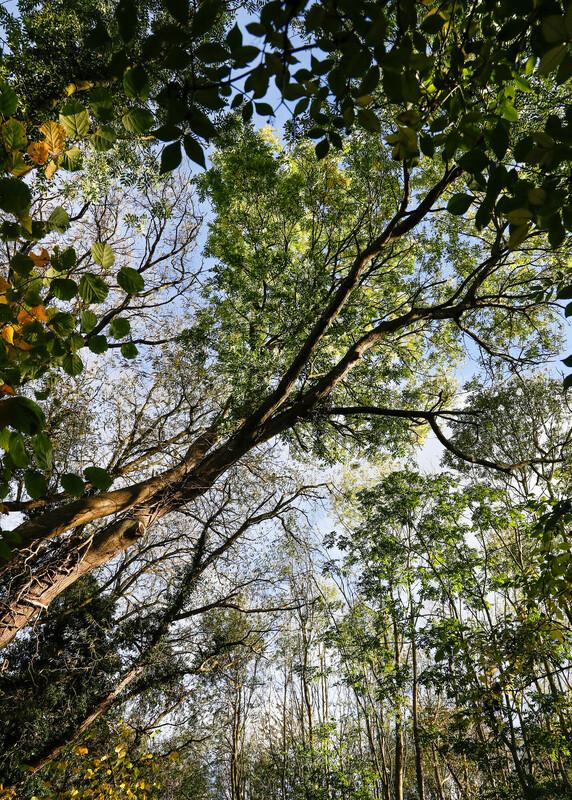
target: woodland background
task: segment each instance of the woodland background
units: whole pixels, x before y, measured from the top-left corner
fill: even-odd
[[[0,234],[0,421],[2,525],[0,552],[0,797],[27,800],[188,798],[194,800],[555,800],[572,797],[572,540],[572,439],[567,317],[571,315],[572,5],[540,0],[489,2],[233,2],[170,0],[24,0],[2,8]]]

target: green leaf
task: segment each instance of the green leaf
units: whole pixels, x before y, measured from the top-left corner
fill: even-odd
[[[69,138],[76,140],[84,138],[89,131],[90,121],[87,109],[77,101],[71,101],[65,105],[59,116],[59,120]]]
[[[77,264],[77,255],[75,249],[71,247],[59,252],[57,246],[51,258],[51,263],[54,268],[55,269],[61,272],[72,269]]]
[[[129,132],[137,134],[143,134],[149,131],[154,123],[154,117],[148,110],[140,107],[136,107],[129,110],[122,118],[123,125]]]
[[[236,49],[233,54],[235,65],[238,66],[245,67],[260,55],[260,49],[253,45],[245,45]]]
[[[268,117],[269,116],[274,116],[274,111],[273,106],[267,103],[259,102],[255,103],[255,107],[257,114]]]
[[[80,324],[82,332],[88,333],[94,328],[97,323],[97,316],[90,310],[86,310],[81,313],[80,319]]]
[[[89,337],[87,344],[90,351],[96,354],[101,354],[107,351],[109,346],[107,339],[105,335],[97,335]]]
[[[565,19],[563,15],[550,15],[545,17],[542,23],[542,33],[545,40],[550,43],[561,42],[565,41],[567,37],[567,33],[565,25]]]
[[[154,137],[163,142],[169,142],[178,139],[182,136],[182,129],[175,125],[164,125],[156,129],[151,132]]]
[[[228,59],[230,55],[228,51],[221,45],[215,42],[208,42],[200,45],[195,51],[197,58],[206,63],[215,63],[222,62]]]
[[[135,358],[138,354],[138,350],[136,346],[132,342],[128,342],[121,346],[121,352],[124,357],[130,359]]]
[[[436,8],[423,19],[421,26],[424,31],[430,34],[434,34],[439,32],[445,24],[447,20],[444,16],[443,17],[437,8]]]
[[[563,385],[564,390],[568,390],[568,389],[572,388],[572,374],[569,374],[564,378]]]
[[[69,347],[71,352],[74,353],[80,349],[83,348],[85,344],[84,337],[79,333],[74,332],[70,336],[67,343]]]
[[[49,324],[52,329],[61,336],[67,336],[74,330],[76,322],[74,316],[69,313],[59,312],[50,318]]]
[[[203,0],[203,2],[197,5],[196,10],[193,16],[191,27],[192,32],[195,37],[201,36],[208,32],[212,27],[220,14],[224,12],[224,5],[218,0]]]
[[[330,148],[330,144],[328,138],[324,138],[316,144],[315,149],[316,156],[318,160],[323,159],[328,153]]]
[[[18,97],[12,88],[6,82],[0,82],[0,112],[4,117],[8,117],[12,115],[16,112],[18,105]]]
[[[10,436],[9,445],[9,454],[16,467],[23,468],[27,466],[29,461],[23,436],[18,432],[12,432]]]
[[[65,279],[57,278],[51,281],[51,290],[56,298],[65,301],[72,299],[78,293],[78,286],[76,282],[70,279]]]
[[[9,323],[13,322],[15,317],[14,312],[11,306],[7,304],[0,304],[0,322],[5,323]]]
[[[198,136],[208,141],[211,138],[216,135],[217,130],[207,115],[195,106],[192,110],[190,116],[190,126],[193,132]]]
[[[91,254],[95,263],[107,269],[109,269],[115,262],[115,254],[109,244],[101,242],[96,242],[91,247]]]
[[[557,299],[572,299],[572,283],[559,288],[557,295]]]
[[[91,141],[92,145],[96,151],[101,152],[109,150],[115,143],[117,138],[114,130],[110,127],[106,125],[102,125],[92,134]]]
[[[21,234],[21,229],[19,223],[11,222],[6,220],[0,223],[0,238],[5,241],[19,241]]]
[[[128,97],[144,101],[148,98],[150,91],[150,84],[148,76],[145,70],[142,66],[136,66],[127,69],[124,74],[123,81],[124,90]]]
[[[226,98],[223,98],[216,87],[211,89],[205,89],[197,90],[194,94],[194,100],[197,104],[212,110],[220,110],[226,108],[227,104]]]
[[[13,550],[11,546],[6,542],[4,537],[7,532],[4,532],[0,538],[0,561],[10,561],[13,555]]]
[[[190,10],[189,9],[189,4],[188,0],[164,0],[164,4],[167,9],[174,19],[184,25],[188,24]]]
[[[132,40],[137,30],[138,18],[138,11],[136,3],[131,0],[120,0],[115,9],[115,15],[120,35],[124,42],[128,42]]]
[[[83,370],[83,363],[80,357],[75,353],[68,353],[63,357],[62,364],[64,371],[70,376],[74,377],[80,374]]]
[[[517,248],[523,243],[527,236],[531,225],[527,223],[511,227],[508,244],[509,250],[513,250]]]
[[[16,216],[23,214],[29,210],[32,200],[30,189],[26,183],[16,178],[0,178],[0,209]]]
[[[2,139],[7,150],[11,151],[20,150],[26,147],[27,143],[26,129],[22,122],[14,119],[9,119],[1,127]]]
[[[129,267],[122,267],[118,272],[117,277],[117,281],[120,287],[128,294],[133,295],[143,290],[144,286],[144,279],[137,270]]]
[[[179,141],[176,141],[164,147],[161,154],[161,158],[160,173],[163,174],[171,171],[177,168],[180,164],[182,159],[181,150],[181,145]]]
[[[22,276],[28,276],[33,271],[35,264],[31,258],[23,253],[17,251],[10,261],[10,266],[13,271]]]
[[[57,206],[49,215],[47,222],[50,229],[59,233],[63,233],[70,227],[70,220],[67,212],[62,206]]]
[[[37,465],[43,470],[49,470],[52,468],[53,454],[52,442],[49,436],[44,433],[38,433],[32,440],[32,445],[36,460]]]
[[[129,320],[124,318],[117,317],[112,320],[109,327],[110,331],[110,335],[115,339],[119,339],[124,338],[129,335],[131,328]]]
[[[540,61],[538,70],[541,75],[546,76],[548,75],[560,65],[566,55],[567,49],[565,44],[559,44],[546,52],[542,57]]]
[[[566,55],[562,61],[558,69],[556,78],[556,82],[559,86],[567,81],[572,77],[572,57],[569,51]]]
[[[40,472],[31,470],[26,470],[24,477],[24,485],[29,496],[33,499],[37,499],[46,495],[47,491],[47,482],[44,476]]]
[[[2,532],[2,535],[7,542],[12,545],[20,545],[22,542],[22,538],[20,534],[16,528],[12,530],[6,530]],[[0,482],[0,497],[6,497],[9,492],[9,486],[4,482]]]
[[[11,397],[4,400],[0,401],[0,428],[9,426],[24,433],[31,435],[37,434],[45,425],[45,417],[40,407],[28,398],[19,396],[17,397]]]
[[[109,289],[106,283],[98,276],[92,273],[85,273],[81,278],[79,285],[79,296],[87,303],[100,303],[104,301],[108,295]]]
[[[243,36],[241,31],[237,24],[235,23],[231,30],[228,33],[225,40],[232,52],[236,51],[236,50],[242,46],[243,42]]]
[[[519,114],[517,110],[511,102],[506,101],[501,104],[500,109],[502,118],[510,122],[515,122],[519,120]]]
[[[85,491],[85,483],[79,476],[72,473],[66,473],[61,476],[60,481],[61,485],[65,492],[75,497],[81,497]]]
[[[204,168],[206,168],[206,163],[203,149],[196,139],[189,135],[185,135],[183,142],[185,151],[189,158]]]
[[[474,199],[472,196],[464,193],[457,193],[450,198],[447,205],[447,209],[451,214],[458,215],[464,215],[470,207]]]
[[[494,128],[488,133],[488,140],[491,148],[497,159],[501,160],[505,155],[509,145],[509,136],[506,127],[502,122],[498,122]]]
[[[102,87],[97,87],[90,92],[89,99],[90,107],[97,118],[107,122],[111,121],[114,115],[113,113],[114,101],[113,95],[109,90]]]
[[[381,130],[381,124],[376,114],[370,109],[359,109],[357,113],[357,119],[362,128],[373,133],[379,133]]]
[[[113,479],[106,470],[99,467],[89,467],[83,470],[84,478],[96,488],[105,491],[112,485]]]
[[[483,149],[475,148],[465,153],[459,160],[459,163],[461,167],[472,174],[476,174],[485,169],[489,162],[489,160]]]
[[[65,170],[74,172],[80,170],[83,164],[83,159],[81,151],[76,147],[72,147],[63,154],[61,165]]]

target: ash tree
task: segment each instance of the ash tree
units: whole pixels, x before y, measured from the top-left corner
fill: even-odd
[[[271,2],[252,9],[250,22],[217,0],[148,5],[123,0],[109,8],[65,9],[70,21],[61,37],[82,36],[82,52],[62,46],[58,77],[39,98],[34,55],[45,24],[53,31],[55,4],[4,22],[20,47],[4,55],[0,105],[4,177],[0,181],[5,273],[1,287],[0,419],[5,510],[23,513],[23,523],[3,535],[1,641],[4,646],[78,580],[168,535],[169,521],[200,506],[243,464],[277,441],[332,462],[344,453],[400,455],[429,430],[459,459],[509,475],[523,464],[454,430],[474,423],[480,408],[460,407],[452,372],[467,351],[482,353],[501,374],[542,364],[560,349],[557,317],[570,293],[567,248],[570,225],[570,8],[557,3],[446,4],[434,10],[414,2],[314,3]],[[96,462],[88,440],[70,469],[53,468],[55,432],[47,427],[62,388],[93,369],[103,382],[115,364],[131,363],[145,380],[162,346],[180,391],[169,411],[154,400],[160,428],[142,412],[139,430],[112,459]],[[147,182],[136,170],[152,160],[160,142],[160,173],[177,171],[170,189],[158,189],[144,213],[96,200],[98,181],[111,172],[120,187],[119,206],[128,183],[144,196]],[[181,166],[183,152],[202,168],[191,180],[210,209],[205,270],[193,249],[199,221],[184,187],[190,163]],[[284,142],[251,127],[253,116],[270,117],[284,104],[293,114]],[[198,537],[184,555],[187,579],[204,555]],[[525,463],[542,465],[550,455],[528,451]],[[157,643],[173,619],[168,611],[156,629]],[[183,604],[187,598],[184,579],[172,590]],[[17,55],[25,65],[24,78],[17,79]]]

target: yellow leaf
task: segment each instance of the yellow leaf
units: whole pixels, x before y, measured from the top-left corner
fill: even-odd
[[[19,311],[17,318],[17,322],[21,325],[25,325],[30,323],[34,321],[34,317],[25,309]]]
[[[0,276],[0,293],[4,294],[11,288],[11,284],[4,278]]]
[[[58,123],[54,121],[50,121],[41,125],[40,130],[43,134],[50,154],[57,155],[62,152],[63,152],[65,143],[65,132],[63,127]]]
[[[30,307],[30,311],[33,317],[38,320],[42,322],[48,322],[48,317],[44,305],[40,304],[32,307]]]
[[[529,209],[523,208],[519,208],[513,210],[506,214],[506,217],[510,223],[517,226],[521,225],[525,225],[528,221],[532,219],[533,215]]]
[[[527,236],[531,226],[529,221],[528,223],[516,226],[511,231],[509,237],[508,246],[510,250],[516,249],[519,245],[523,243]]]
[[[50,260],[50,256],[48,252],[45,248],[42,248],[39,254],[32,252],[29,253],[29,257],[31,258],[37,268],[45,268]]]
[[[46,178],[51,179],[51,178],[57,169],[58,166],[56,162],[52,160],[47,165],[45,170],[45,174]]]
[[[43,141],[33,142],[28,146],[27,151],[29,156],[36,164],[43,165],[48,161],[49,153],[48,145],[45,140]]]
[[[33,349],[33,345],[30,344],[20,337],[15,339],[14,345],[17,349],[21,350],[26,351]]]
[[[5,325],[2,330],[0,334],[2,338],[5,341],[10,344],[13,344],[14,334],[14,327],[10,325]]]
[[[88,748],[83,746],[81,746],[76,748],[76,754],[80,755],[84,755],[88,753]]]

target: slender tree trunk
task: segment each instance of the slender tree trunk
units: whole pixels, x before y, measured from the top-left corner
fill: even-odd
[[[394,764],[394,790],[395,800],[403,800],[404,757],[404,748],[403,725],[402,706],[399,691],[396,694],[396,704],[394,718],[395,731],[394,742],[395,753]],[[394,614],[393,621],[394,651],[394,669],[397,678],[400,667],[400,655],[399,634],[397,622]]]
[[[415,764],[418,800],[425,800],[423,764],[423,756],[419,730],[418,701],[418,677],[417,656],[416,633],[414,630],[411,641],[412,665],[413,682],[412,689],[412,713],[413,735],[415,751]]]
[[[242,718],[241,720],[242,694],[242,686],[234,684],[231,732],[230,774],[231,800],[242,800],[241,740]]]
[[[437,799],[440,800],[446,800],[444,793],[443,786],[443,780],[440,771],[436,752],[435,747],[432,748],[433,762],[433,769]]]

